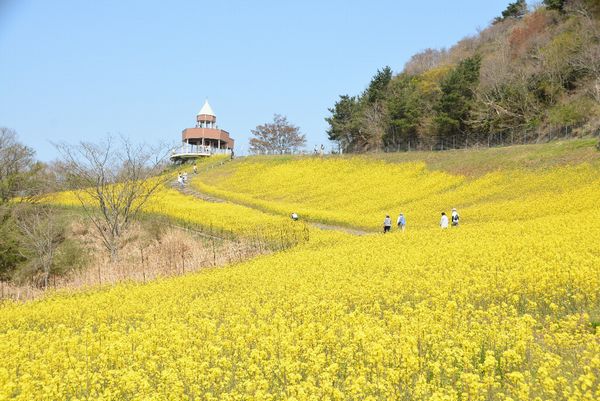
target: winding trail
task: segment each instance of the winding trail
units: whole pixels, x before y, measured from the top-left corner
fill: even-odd
[[[177,190],[184,195],[193,197],[207,202],[216,203],[223,203],[227,202],[226,200],[208,195],[199,191],[192,187],[189,183],[184,185],[183,187],[176,181],[171,182],[171,187]]]
[[[207,202],[218,203],[223,203],[227,202],[250,208],[265,213],[276,216],[282,216],[272,212],[257,208],[241,203],[234,202],[230,200],[220,198],[209,195],[199,191],[191,186],[189,182],[182,187],[176,180],[171,182],[170,186],[186,196],[190,196]],[[343,226],[327,224],[314,221],[304,220],[309,224],[319,229],[337,231],[353,235],[360,236],[373,233],[356,228],[352,228]]]

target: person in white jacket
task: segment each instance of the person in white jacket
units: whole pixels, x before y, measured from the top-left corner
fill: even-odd
[[[442,212],[441,214],[440,227],[443,229],[447,229],[449,225],[449,221],[448,217],[445,212]]]

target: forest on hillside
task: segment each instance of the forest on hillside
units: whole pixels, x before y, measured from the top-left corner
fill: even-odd
[[[421,149],[429,150],[537,142],[563,137],[600,135],[600,2],[596,0],[546,0],[531,11],[524,0],[517,0],[509,5],[490,25],[473,36],[464,38],[449,49],[427,49],[412,56],[400,73],[395,74],[390,67],[384,67],[375,74],[366,89],[358,96],[342,95],[330,110],[328,135],[330,140],[337,142],[343,152],[390,151]]]

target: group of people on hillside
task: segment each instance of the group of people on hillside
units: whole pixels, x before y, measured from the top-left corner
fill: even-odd
[[[323,144],[320,145],[320,150],[315,144],[314,150],[314,154],[317,155],[323,156],[325,151],[325,148]]]
[[[453,207],[450,220],[451,224],[453,227],[457,227],[459,223],[459,215],[455,207],[454,209]],[[445,212],[441,213],[440,227],[443,229],[447,229],[449,226],[449,221],[448,217]]]
[[[179,172],[178,175],[177,181],[180,187],[183,188],[187,182],[187,172],[182,172],[184,173]]]
[[[188,173],[184,171],[183,173],[181,172],[178,173],[177,181],[180,187],[183,188],[184,188],[187,183],[188,177]],[[198,174],[198,169],[196,164],[194,164],[193,167],[193,172],[194,174]]]
[[[456,208],[452,209],[450,220],[444,211],[441,213],[440,226],[442,230],[447,229],[450,225],[454,227],[458,227],[460,217],[458,213]],[[403,213],[400,213],[397,219],[397,224],[398,230],[404,232],[406,228],[406,219]],[[389,215],[386,215],[383,225],[383,232],[386,233],[391,231],[392,221]]]

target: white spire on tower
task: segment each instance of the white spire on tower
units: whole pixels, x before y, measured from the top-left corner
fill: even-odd
[[[201,109],[200,110],[197,115],[204,115],[215,116],[215,115],[211,107],[208,102],[208,100],[205,100],[205,102]]]

